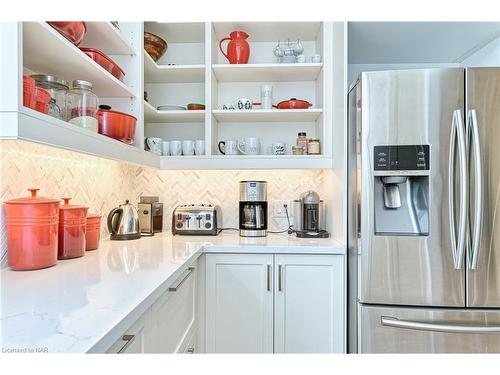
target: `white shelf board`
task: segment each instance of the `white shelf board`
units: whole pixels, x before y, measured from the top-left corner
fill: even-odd
[[[285,81],[289,82],[300,81],[315,81],[319,75],[323,66],[323,63],[301,63],[283,64],[275,63],[273,64],[214,64],[212,68],[216,77],[219,82],[276,82]]]
[[[247,156],[241,155],[231,156],[218,155],[214,156],[164,156],[160,157],[160,169],[167,170],[183,170],[187,169],[196,170],[227,170],[250,169],[323,169],[332,168],[333,163],[331,158],[324,156],[306,155],[302,156],[286,155],[281,156],[267,155],[257,155]]]
[[[2,130],[1,139],[15,139],[38,143],[104,158],[150,167],[159,168],[159,157],[149,152],[140,149],[132,145],[128,145],[119,141],[74,125],[24,107],[18,112],[0,112],[0,122]]]
[[[314,108],[308,109],[277,109],[265,110],[261,109],[249,110],[213,110],[212,112],[214,117],[220,122],[312,122],[316,121],[323,111],[322,109]]]
[[[189,65],[158,65],[145,50],[144,52],[144,69],[145,83],[181,83],[204,82],[205,76],[205,65],[201,64]]]
[[[135,53],[132,47],[119,30],[109,22],[85,22],[86,26],[86,31],[85,36],[80,46],[83,47],[96,48],[109,55],[132,55]]]
[[[236,30],[240,30],[244,31],[250,35],[248,39],[249,42],[268,42],[270,41],[278,43],[278,41],[295,40],[299,39],[303,41],[312,41],[317,39],[321,26],[321,22],[216,22],[213,25],[217,40],[229,36],[230,32]]]
[[[184,123],[205,122],[205,110],[183,110],[163,111],[159,111],[150,104],[148,102],[144,102],[145,123]]]
[[[67,40],[54,29],[45,22],[23,22],[23,66],[38,73],[55,75],[70,82],[75,79],[83,79],[89,81],[93,84],[93,91],[100,97],[133,97],[135,96],[132,90],[91,59]]]

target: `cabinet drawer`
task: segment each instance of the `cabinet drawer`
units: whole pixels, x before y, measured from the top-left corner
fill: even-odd
[[[150,351],[154,353],[175,353],[179,351],[195,320],[195,301],[196,269],[193,267],[188,267],[161,297],[153,304],[151,315],[152,339]]]

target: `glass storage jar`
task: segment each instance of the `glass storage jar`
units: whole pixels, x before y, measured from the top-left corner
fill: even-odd
[[[51,98],[55,101],[52,103],[51,101],[49,108],[49,115],[60,119],[65,120],[67,94],[69,89],[69,85],[68,82],[55,76],[49,75],[40,74],[36,74],[31,76],[35,81],[37,86],[49,91]],[[58,110],[57,112],[56,107]]]
[[[49,108],[48,115],[56,118],[61,119],[61,112],[59,107],[56,103],[56,100],[53,98],[51,98],[49,104]]]
[[[92,91],[92,83],[82,80],[74,80],[72,89],[67,94],[67,113],[66,117],[69,122],[80,127],[97,132],[98,130],[98,117],[97,113],[99,105],[98,98]]]
[[[298,147],[302,147],[304,151],[303,150],[303,154],[307,154],[308,152],[308,140],[307,142],[306,132],[299,132],[298,135],[298,137],[296,141],[296,146]]]
[[[313,155],[318,155],[321,153],[320,144],[320,140],[316,138],[312,138],[308,140],[308,154]]]

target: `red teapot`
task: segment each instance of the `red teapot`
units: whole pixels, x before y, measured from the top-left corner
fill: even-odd
[[[226,37],[220,40],[219,45],[220,50],[225,57],[227,58],[230,64],[247,64],[249,59],[250,52],[250,48],[249,44],[246,39],[250,36],[246,32],[242,31],[234,31],[230,33],[230,37]],[[231,41],[227,44],[227,53],[224,52],[222,48],[222,43],[227,40]]]

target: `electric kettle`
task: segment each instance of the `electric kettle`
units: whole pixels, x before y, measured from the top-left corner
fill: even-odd
[[[128,240],[139,239],[141,236],[139,217],[137,209],[126,200],[125,203],[110,211],[107,218],[107,227],[110,234],[110,240]]]

